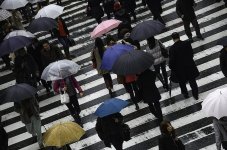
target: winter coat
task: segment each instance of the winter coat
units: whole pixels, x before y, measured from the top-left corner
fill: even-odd
[[[196,19],[196,14],[195,16],[194,8],[193,8],[195,3],[194,0],[177,0],[176,5],[176,11],[179,17],[182,17],[183,14],[183,18],[182,19],[186,21],[191,21],[195,19]]]
[[[155,72],[152,71],[148,69],[142,73],[138,76],[137,83],[137,84],[139,88],[140,93],[144,102],[147,103],[148,103],[160,100],[161,98],[161,96],[158,90],[158,89],[155,84],[156,76]]]
[[[219,55],[220,61],[220,66],[221,70],[226,78],[227,76],[227,51],[223,48],[220,52],[220,57]]]
[[[0,125],[0,139],[1,143],[0,146],[0,150],[7,150],[8,148],[8,135],[2,125],[1,123]]]
[[[225,116],[222,121],[215,118],[213,119],[213,123],[215,134],[215,138],[216,142],[217,150],[221,150],[221,144],[224,140],[225,141],[227,142],[227,119]]]
[[[30,54],[26,54],[23,56],[17,56],[15,59],[15,63],[14,72],[16,80],[16,83],[27,83],[31,85],[32,86],[36,87],[36,75],[38,71],[38,67],[35,61],[31,55]]]
[[[100,18],[104,16],[104,12],[101,6],[100,7],[101,0],[94,0],[96,1],[92,0],[88,0],[88,8],[89,6],[91,10],[91,14],[93,18]]]
[[[155,47],[152,49],[150,49],[148,45],[146,48],[146,52],[152,55],[155,60],[154,61],[154,65],[156,65],[160,64],[165,61],[165,59],[162,54],[160,46],[158,40],[155,40]]]
[[[173,137],[170,135],[162,134],[159,138],[158,142],[159,146],[159,150],[185,150],[185,147],[181,141],[182,140],[177,139],[176,141],[175,137]]]
[[[150,11],[151,11],[154,16],[160,15],[162,12],[163,11],[161,5],[161,1],[159,0],[146,0],[146,2]]]
[[[123,117],[120,113],[116,113],[102,118],[100,118],[98,116],[96,124],[96,129],[97,133],[100,138],[105,144],[105,145],[109,147],[111,143],[111,141],[116,140],[117,140],[123,141],[123,136],[122,138],[123,133],[122,132],[123,130],[122,125],[123,121]],[[118,122],[115,121],[115,119],[118,119]]]
[[[15,111],[20,114],[21,120],[24,124],[27,124],[31,123],[31,117],[34,116],[38,119],[40,119],[39,112],[39,105],[37,99],[34,97],[29,99],[24,100],[19,103],[16,103],[15,101],[14,105]]]
[[[49,65],[51,63],[55,61],[63,59],[63,55],[60,49],[56,46],[50,45],[50,50],[46,51],[48,50],[42,49],[41,52],[41,56],[42,62],[44,66],[45,67]]]
[[[110,13],[114,11],[113,7],[114,5],[114,0],[102,0],[104,10],[106,13],[110,12]]]
[[[59,30],[60,29],[56,28],[51,31],[52,37],[61,37],[59,31]],[[63,27],[63,28],[66,34],[69,35],[69,31],[64,20],[61,18],[60,19],[62,23]],[[59,22],[59,21],[58,20],[58,22]]]
[[[176,42],[170,47],[169,54],[169,66],[171,70],[172,73],[173,71],[176,77],[179,82],[186,82],[199,76],[199,72],[193,59],[193,50],[190,42],[188,41],[182,41],[180,40]]]
[[[134,0],[123,0],[123,6],[129,14],[131,11],[135,11],[136,7],[136,1]]]
[[[61,80],[54,81],[53,88],[53,90],[57,93],[59,93],[59,88],[60,90],[66,86],[65,80],[63,79]],[[69,77],[71,82],[72,82],[72,84],[76,90],[77,89],[79,92],[79,93],[83,92],[83,91],[78,82],[73,76],[71,76]],[[76,92],[75,94],[77,94]]]

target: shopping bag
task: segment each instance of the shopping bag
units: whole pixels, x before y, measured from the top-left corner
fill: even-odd
[[[62,94],[60,94],[61,103],[64,104],[70,103],[69,102],[69,95],[65,92]]]

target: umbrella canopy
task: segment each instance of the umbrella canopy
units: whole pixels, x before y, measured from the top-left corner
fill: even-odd
[[[154,60],[153,56],[143,51],[136,50],[132,50],[122,55],[117,59],[112,68],[112,71],[117,74],[120,75],[132,75],[137,74],[144,71],[150,67],[154,62]]]
[[[37,19],[41,17],[48,17],[54,19],[55,19],[63,13],[64,7],[57,5],[53,4],[49,4],[51,5],[48,5],[39,10],[35,17],[35,19]]]
[[[101,69],[107,70],[111,70],[113,65],[119,56],[120,56],[125,53],[134,49],[134,47],[130,45],[124,44],[119,44],[121,43],[117,44],[116,44],[106,49],[106,51],[104,53],[102,60]]]
[[[118,27],[118,25],[123,21],[121,21],[114,19],[109,19],[111,20],[107,20],[102,22],[96,27],[95,28],[91,33],[91,38],[94,38],[92,39],[99,37],[113,29],[117,27]]]
[[[227,36],[225,37],[224,37],[218,40],[217,45],[227,46]]]
[[[54,19],[45,17],[41,17],[43,18],[39,18],[32,21],[28,27],[28,29],[26,29],[32,33],[34,33],[44,31],[48,31],[54,28],[57,28],[57,23]]]
[[[41,78],[47,81],[52,81],[66,78],[67,77],[77,73],[79,71],[80,67],[79,65],[72,61],[68,60],[64,59],[66,60],[60,60],[52,63],[47,66],[44,70],[41,76]]]
[[[136,40],[141,41],[146,39],[157,34],[161,33],[162,31],[165,27],[166,26],[161,23],[161,22],[154,20],[147,20],[149,21],[144,21],[136,25],[133,29],[130,35],[130,37],[134,40]]]
[[[44,144],[47,148],[47,146],[52,146],[61,147],[67,144],[69,144],[78,141],[85,133],[85,132],[77,123],[71,122],[66,122],[64,123],[60,123],[55,125],[48,129],[46,133],[44,134],[43,139]]]
[[[202,103],[202,111],[205,112],[206,116],[209,117],[211,116],[216,118],[219,119],[227,116],[227,108],[226,110],[227,102],[227,88],[222,88],[224,89],[218,89],[213,92],[209,94],[208,95]]]
[[[4,9],[14,10],[18,8],[24,7],[28,2],[27,0],[4,0],[0,7]]]
[[[21,36],[16,36],[9,38],[3,41],[0,45],[0,56],[2,56],[8,54],[17,50],[26,46],[30,45],[32,43],[32,39],[27,37]]]
[[[0,21],[2,21],[12,16],[12,15],[9,11],[2,9],[0,11]]]
[[[128,105],[128,102],[117,98],[114,98],[107,100],[102,103],[97,109],[95,112],[95,116],[96,114],[97,116],[102,118],[103,117],[119,112]]]
[[[35,87],[28,85],[30,84],[22,83],[21,84],[17,84],[10,87],[9,87],[3,91],[0,97],[1,97],[1,103],[0,101],[1,105],[2,103],[13,102],[19,102],[28,98],[29,98],[33,97],[36,93],[37,92],[36,88],[33,88]]]
[[[18,36],[22,36],[30,38],[35,38],[35,35],[27,31],[23,30],[15,30],[6,35],[6,38],[5,36],[4,40],[8,39],[12,37]]]

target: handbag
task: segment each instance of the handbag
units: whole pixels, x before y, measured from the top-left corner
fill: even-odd
[[[169,56],[168,51],[159,40],[158,43],[159,41],[159,46],[161,50],[161,53],[164,58],[168,58]]]
[[[70,47],[73,46],[77,45],[76,44],[75,42],[72,38],[68,38],[68,42]]]
[[[69,96],[64,90],[64,93],[62,94],[60,94],[61,103],[64,104],[65,104],[69,103],[70,99],[69,101]]]

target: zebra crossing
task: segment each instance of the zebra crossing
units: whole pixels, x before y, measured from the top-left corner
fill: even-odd
[[[211,120],[205,117],[201,111],[201,103],[208,93],[218,88],[227,87],[227,81],[221,72],[219,66],[219,52],[222,47],[216,45],[216,41],[222,37],[227,35],[227,8],[223,8],[224,2],[213,3],[213,1],[201,0],[197,0],[196,12],[201,31],[206,40],[202,41],[195,40],[192,44],[194,51],[194,59],[200,72],[197,82],[199,87],[200,98],[197,102],[191,97],[185,100],[180,92],[179,86],[175,83],[172,87],[172,98],[170,98],[168,92],[165,92],[160,81],[156,81],[157,88],[158,87],[162,97],[160,101],[164,117],[170,120],[175,128],[178,136],[186,145],[186,149],[191,150],[216,150],[214,138],[214,133]],[[77,45],[70,48],[70,52],[76,56],[72,59],[83,67],[75,77],[79,82],[84,92],[85,96],[78,99],[82,110],[81,115],[86,135],[80,141],[70,145],[72,149],[77,150],[81,149],[88,150],[110,149],[105,147],[97,135],[95,129],[95,117],[93,114],[96,109],[104,100],[109,98],[109,94],[106,88],[102,77],[97,74],[97,71],[92,68],[90,58],[90,52],[93,46],[94,41],[90,39],[89,34],[97,24],[94,19],[89,19],[85,17],[86,2],[65,0],[62,5],[66,4],[63,16]],[[150,113],[147,105],[139,102],[140,110],[136,111],[133,105],[131,105],[123,110],[124,120],[130,127],[132,139],[128,142],[124,142],[123,148],[129,150],[145,149],[154,150],[158,149],[157,143],[157,139],[160,133],[157,121],[154,116]],[[0,111],[2,115],[2,119],[3,125],[9,136],[9,150],[34,150],[38,149],[38,144],[33,142],[32,136],[27,132],[23,123],[21,123],[19,115],[15,112],[12,103],[8,103],[0,106]],[[47,95],[42,88],[38,93],[40,98],[40,113],[42,121],[42,131],[43,133],[56,122],[73,120],[68,111],[66,106],[61,104],[59,96],[52,93]],[[176,16],[175,7],[176,0],[165,0],[163,4],[163,11],[162,16],[166,23],[168,30],[155,37],[161,40],[166,47],[172,46],[173,42],[170,37],[171,33],[175,31],[180,33],[182,40],[187,40],[181,19]],[[0,74],[0,91],[16,83],[11,71],[2,71]],[[137,1],[137,17],[139,21],[153,19],[150,11],[142,6],[141,0]],[[116,75],[111,74],[114,84],[114,88],[118,97],[125,100],[129,100],[129,96],[125,91],[122,85],[117,84]],[[51,39],[49,34],[40,33],[36,35],[41,39],[47,39],[54,43],[58,43],[56,39]],[[147,42],[142,40],[141,45],[143,50]],[[117,31],[112,31],[111,34],[115,35]],[[186,87],[191,91],[190,86]],[[1,62],[0,67],[4,65]],[[167,68],[168,73],[171,71]],[[25,26],[28,24],[24,22]],[[193,32],[193,38],[195,33]]]

